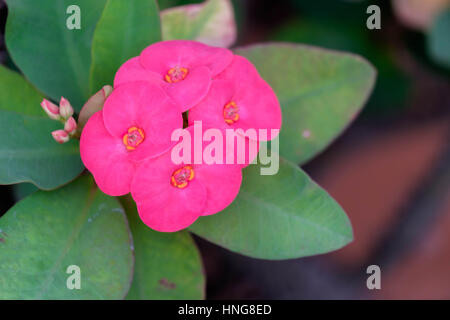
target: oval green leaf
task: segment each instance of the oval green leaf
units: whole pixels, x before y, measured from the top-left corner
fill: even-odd
[[[117,199],[105,195],[99,191],[90,177],[83,177],[63,188],[49,192],[39,191],[19,202],[0,218],[0,299],[122,299],[129,289],[133,266],[132,242],[124,212]],[[76,271],[67,272],[69,266],[78,266],[81,289],[68,289],[77,284],[76,279],[69,277],[78,275]]]
[[[50,133],[54,130],[61,129],[62,124],[49,119],[40,106],[43,97],[21,76],[17,73],[0,66],[0,184],[11,184],[23,182],[30,182],[42,189],[52,189],[62,185],[72,180],[81,173],[84,168],[80,158],[78,142],[73,140],[61,145],[55,142]]]
[[[250,257],[275,260],[297,258],[325,253],[338,249],[349,243],[353,238],[351,225],[346,215],[339,205],[321,188],[310,179],[301,169],[280,157],[280,165],[278,173],[274,175],[261,176],[259,165],[251,165],[243,171],[244,175],[240,193],[231,205],[221,212],[210,216],[202,217],[190,228],[194,233],[212,242],[230,250]]]
[[[199,41],[212,46],[227,47],[231,46],[236,40],[237,29],[234,17],[233,7],[230,0],[207,0],[200,4],[194,4],[167,9],[161,12],[162,32],[163,40],[185,39]]]
[[[92,60],[90,80],[91,82],[91,94],[101,89],[104,85],[113,83],[114,75],[122,64],[127,60],[140,54],[143,49],[153,43],[161,40],[161,36],[159,12],[155,0],[135,0],[131,1],[115,0],[108,0],[101,17],[95,30],[92,48]]]
[[[127,299],[133,300],[176,299],[188,300],[204,298],[205,281],[201,259],[195,244],[189,233],[185,231],[173,233],[161,233],[152,230],[141,221],[136,210],[136,206],[132,199],[123,197],[122,202],[127,214],[133,236],[135,253],[135,268],[133,281]]]
[[[89,74],[92,38],[95,27],[105,4],[105,0],[41,0],[37,1],[31,0],[7,0],[8,13],[5,38],[8,50],[14,62],[31,82],[40,90],[58,102],[62,95],[69,100],[78,112],[89,96]],[[67,26],[76,22],[77,9],[73,9],[73,4],[79,7],[80,29],[71,29]]]
[[[280,134],[280,155],[293,162],[303,164],[323,150],[342,132],[357,115],[368,98],[374,86],[376,75],[375,69],[364,59],[356,55],[316,48],[311,46],[281,43],[273,43],[237,48],[235,52],[248,58],[256,67],[263,78],[272,86],[281,104],[283,119],[282,128]]]

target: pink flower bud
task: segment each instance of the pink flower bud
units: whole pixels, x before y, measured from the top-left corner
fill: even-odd
[[[60,104],[60,109],[59,111],[61,116],[65,119],[67,119],[73,115],[74,111],[71,105],[68,100],[67,100],[63,97],[61,97]]]
[[[61,144],[66,142],[69,141],[69,135],[66,131],[62,130],[56,130],[52,132],[52,135],[55,140],[56,141]]]
[[[77,124],[74,118],[72,117],[70,117],[65,123],[64,127],[64,131],[68,132],[67,133],[71,134],[75,133],[75,132],[77,128]]]
[[[41,101],[41,106],[43,109],[51,119],[55,120],[59,120],[61,118],[59,113],[59,109],[58,106],[57,106],[51,102],[45,99],[43,99],[42,103]]]

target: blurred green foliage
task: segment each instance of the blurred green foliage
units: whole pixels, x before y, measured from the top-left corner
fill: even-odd
[[[410,85],[408,78],[396,65],[391,52],[392,48],[388,47],[384,38],[380,36],[381,31],[366,29],[366,21],[369,16],[366,11],[369,4],[367,1],[355,2],[330,0],[300,1],[290,0],[292,7],[295,11],[290,19],[284,23],[267,37],[274,40],[296,42],[355,53],[363,56],[371,62],[378,71],[378,77],[374,93],[363,112],[363,116],[388,115],[398,112],[405,107],[405,101]],[[382,7],[382,27],[385,16],[389,10]]]

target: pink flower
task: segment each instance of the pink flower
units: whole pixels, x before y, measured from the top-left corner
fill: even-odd
[[[180,107],[183,112],[191,108],[204,98],[210,87],[212,79],[224,70],[231,62],[233,58],[233,54],[227,49],[208,46],[196,41],[182,40],[173,40],[155,43],[144,49],[140,56],[130,59],[118,70],[114,82],[115,87],[128,82],[140,80],[155,82],[159,84],[174,100]]]
[[[81,159],[87,168],[93,175],[100,189],[108,195],[117,196],[127,194],[130,190],[131,181],[134,175],[138,162],[149,158],[156,157],[168,150],[173,143],[170,139],[172,131],[182,127],[182,117],[177,107],[167,95],[157,85],[145,82],[137,82],[130,84],[126,84],[114,90],[107,99],[102,110],[97,112],[89,119],[82,132],[80,144]]]
[[[131,186],[131,194],[137,204],[139,214],[143,222],[152,229],[163,232],[174,232],[188,227],[200,216],[214,214],[226,208],[235,198],[238,194],[242,179],[242,174],[240,166],[215,164],[208,165],[204,163],[200,164],[193,163],[194,155],[194,139],[190,139],[192,143],[190,161],[182,161],[177,165],[172,159],[172,152],[168,152],[155,159],[151,159],[142,163],[137,170]],[[192,136],[192,126],[183,131]]]
[[[220,74],[215,79],[207,96],[197,105],[189,111],[189,125],[197,120],[201,120],[205,126],[224,129],[230,128],[243,130],[254,129],[259,132],[260,129],[266,129],[267,136],[257,136],[258,141],[272,140],[279,133],[271,134],[271,129],[279,130],[281,126],[281,110],[277,97],[271,88],[259,75],[256,69],[246,58],[235,55],[232,63]]]
[[[165,232],[173,232],[189,227],[199,216],[215,214],[230,205],[238,194],[242,180],[242,169],[256,156],[259,141],[270,140],[276,136],[281,126],[281,110],[275,94],[250,62],[243,57],[235,56],[227,49],[211,47],[194,41],[176,40],[156,43],[146,48],[139,57],[132,58],[122,65],[116,74],[114,82],[115,90],[109,95],[99,92],[87,104],[86,111],[80,113],[79,127],[88,119],[81,136],[80,151],[83,162],[93,175],[100,189],[107,194],[114,196],[124,195],[130,192],[137,205],[139,214],[144,223],[154,230]],[[77,124],[67,110],[66,125],[66,131],[75,132]],[[183,120],[181,113],[189,109],[189,127],[182,130]],[[178,143],[171,141],[178,133],[182,133]],[[62,100],[59,112],[65,108]],[[206,130],[203,135],[202,125]]]

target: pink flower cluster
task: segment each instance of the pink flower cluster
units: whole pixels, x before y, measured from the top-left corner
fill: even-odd
[[[144,223],[153,229],[164,232],[178,231],[189,226],[200,216],[215,214],[228,206],[238,194],[242,179],[242,165],[194,162],[194,154],[184,157],[182,163],[175,163],[171,156],[178,141],[172,141],[172,133],[178,129],[187,134],[192,133],[194,121],[200,121],[205,128],[230,129],[281,129],[281,113],[278,101],[273,91],[248,60],[225,49],[208,46],[195,41],[176,40],[156,43],[144,49],[140,55],[125,62],[116,73],[113,92],[108,96],[102,110],[97,112],[89,119],[82,132],[80,145],[82,161],[93,175],[99,188],[107,194],[114,196],[124,195],[130,192],[137,205],[139,214]],[[188,126],[183,130],[183,114],[188,111]]]

